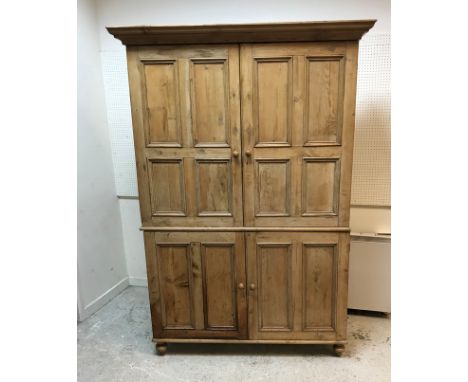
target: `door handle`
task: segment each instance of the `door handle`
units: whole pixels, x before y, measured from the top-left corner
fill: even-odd
[[[253,283],[251,283],[249,287],[252,291],[256,289],[256,285]]]
[[[239,152],[236,150],[235,149],[232,153],[233,157],[236,158],[239,156]]]
[[[239,283],[238,288],[242,290],[243,289],[246,287],[244,285],[241,281],[241,283]]]
[[[251,150],[247,150],[246,149],[245,154],[247,157],[251,157],[252,153]]]

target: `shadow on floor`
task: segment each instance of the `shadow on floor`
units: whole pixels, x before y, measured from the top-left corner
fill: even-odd
[[[296,356],[301,355],[328,356],[335,356],[333,345],[314,345],[304,344],[298,345],[260,344],[219,344],[215,343],[209,344],[201,344],[169,343],[167,347],[167,353],[175,355],[194,355],[198,356],[205,355],[213,356],[238,355],[247,356],[245,355],[268,356]]]

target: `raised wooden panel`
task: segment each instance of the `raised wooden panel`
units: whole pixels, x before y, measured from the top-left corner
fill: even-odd
[[[197,196],[198,216],[232,216],[232,183],[231,160],[218,160],[214,159],[202,160],[196,160],[197,174]]]
[[[152,216],[185,216],[185,197],[184,176],[183,163],[182,159],[151,159],[148,163],[149,170]]]
[[[210,329],[236,330],[237,326],[235,272],[234,245],[229,243],[223,244],[206,244],[202,243],[202,250],[203,284],[205,305],[206,309],[205,314],[205,328]]]
[[[247,320],[246,287],[240,288],[239,284],[246,285],[244,233],[226,232],[168,232],[145,233],[145,247],[147,251],[147,267],[152,317],[156,319],[153,326],[155,338],[246,338],[247,330]]]
[[[289,216],[290,204],[290,190],[291,186],[290,179],[290,163],[288,159],[256,159],[256,172],[255,176],[256,180],[255,184],[256,186],[255,192],[256,198],[256,216]]]
[[[336,275],[335,245],[329,245],[325,246],[318,244],[305,244],[303,248],[302,258],[303,279],[302,294],[303,292],[303,324],[304,330],[333,330],[335,327],[335,317]]]
[[[302,165],[302,216],[336,215],[338,210],[339,192],[339,176],[340,178],[339,158],[304,158]]]
[[[193,59],[191,62],[191,86],[192,120],[193,134],[195,147],[228,147],[230,134],[229,127],[229,105],[228,100],[229,88],[227,70],[227,60],[223,59]]]
[[[257,247],[257,275],[259,296],[258,297],[258,322],[260,331],[264,331],[273,330],[273,331],[284,330],[290,331],[292,328],[292,261],[291,244],[283,244],[273,243],[271,244],[259,244]]]
[[[307,57],[306,66],[306,93],[304,131],[304,144],[313,146],[322,143],[334,143],[339,142],[339,134],[341,130],[343,103],[343,92],[344,78],[343,76],[344,56],[317,56],[315,57]]]
[[[273,58],[255,59],[256,66],[254,92],[254,116],[256,113],[257,133],[257,147],[262,145],[289,146],[291,143],[291,116],[292,94],[292,60],[289,56],[285,58]]]
[[[180,106],[179,102],[178,91],[176,61],[144,61],[144,81],[146,93],[147,126],[146,127],[146,145],[150,147],[181,147],[181,133],[179,111]]]
[[[159,283],[162,313],[162,325],[164,329],[180,329],[193,328],[193,315],[191,269],[191,263],[189,251],[189,246],[186,244],[177,244],[158,244],[156,250],[159,273]]]

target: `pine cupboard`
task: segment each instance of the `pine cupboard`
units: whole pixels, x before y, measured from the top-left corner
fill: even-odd
[[[375,20],[238,25],[109,27],[108,31],[126,45],[141,216],[144,235],[153,336],[158,354],[165,354],[167,343],[186,342],[279,343],[332,344],[338,356],[343,353],[346,340],[350,197],[358,49],[358,40],[374,25]]]

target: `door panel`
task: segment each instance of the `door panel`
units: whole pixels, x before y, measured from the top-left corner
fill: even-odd
[[[254,96],[255,102],[253,106],[257,120],[255,121],[257,126],[256,141],[256,145],[266,145],[271,144],[287,146],[291,144],[291,128],[290,124],[292,93],[291,79],[292,77],[292,60],[289,58],[268,58],[254,61],[253,84]]]
[[[196,173],[197,181],[196,187],[197,195],[198,216],[233,216],[232,203],[232,164],[230,160],[216,159],[196,159],[196,165],[197,169]]]
[[[186,47],[132,47],[128,49],[128,62],[130,89],[141,208],[143,224],[149,226],[241,226],[243,222],[242,201],[242,175],[239,88],[239,47],[235,45]]]
[[[352,146],[348,142],[353,139],[354,121],[354,102],[356,46],[343,42],[325,43],[249,44],[241,45],[241,71],[244,177],[244,223],[249,226],[349,226],[350,181]]]
[[[149,162],[148,172],[149,176],[151,195],[151,209],[153,216],[186,216],[186,202],[184,179],[184,170],[181,159],[154,159]]]
[[[154,338],[246,338],[247,328],[245,256],[244,237],[243,233],[225,232],[200,233],[186,232],[177,232],[159,233],[145,232],[145,244],[147,252],[147,267]]]
[[[304,145],[313,145],[321,142],[333,144],[338,142],[339,134],[339,128],[342,122],[341,117],[343,106],[342,94],[343,84],[344,55],[338,55],[336,56],[321,56],[306,57],[305,67],[306,77],[305,83],[306,87],[305,108]]]
[[[229,108],[229,89],[227,59],[219,60],[193,59],[190,61],[192,114],[192,126],[194,143],[196,147],[211,147],[215,146],[228,147],[230,142],[229,117],[226,112]]]
[[[201,246],[202,250],[201,252],[202,258],[204,294],[206,311],[205,322],[205,327],[211,329],[236,330],[237,323],[236,282],[235,257],[234,244],[212,244],[208,243]]]
[[[159,267],[158,271],[161,276],[160,280],[161,300],[161,308],[164,328],[168,329],[172,328],[177,329],[188,328],[190,329],[195,327],[194,321],[192,301],[193,287],[193,281],[191,275],[191,269],[192,267],[190,253],[188,244],[175,244],[161,244],[156,246],[156,253]]]
[[[144,70],[145,82],[154,85],[146,87],[147,113],[148,118],[147,125],[147,140],[149,146],[168,146],[181,147],[181,125],[178,107],[177,106],[180,102],[177,87],[177,69],[175,61],[161,61],[155,62],[151,65],[145,65]]]
[[[290,183],[290,165],[289,160],[273,159],[265,159],[256,161],[256,174],[255,195],[257,196],[256,205],[256,216],[290,216],[290,189],[284,186]]]
[[[279,339],[340,340],[346,338],[347,290],[348,233],[303,233],[295,232],[279,233],[246,233],[248,270],[249,298],[249,339]]]
[[[258,288],[258,312],[259,330],[264,331],[272,330],[276,331],[281,330],[292,330],[292,268],[291,244],[273,243],[262,243],[257,245],[257,266]]]
[[[320,245],[304,244],[302,248],[303,275],[303,285],[304,291],[303,310],[304,330],[325,329],[333,330],[335,324],[336,273],[335,245]]]

